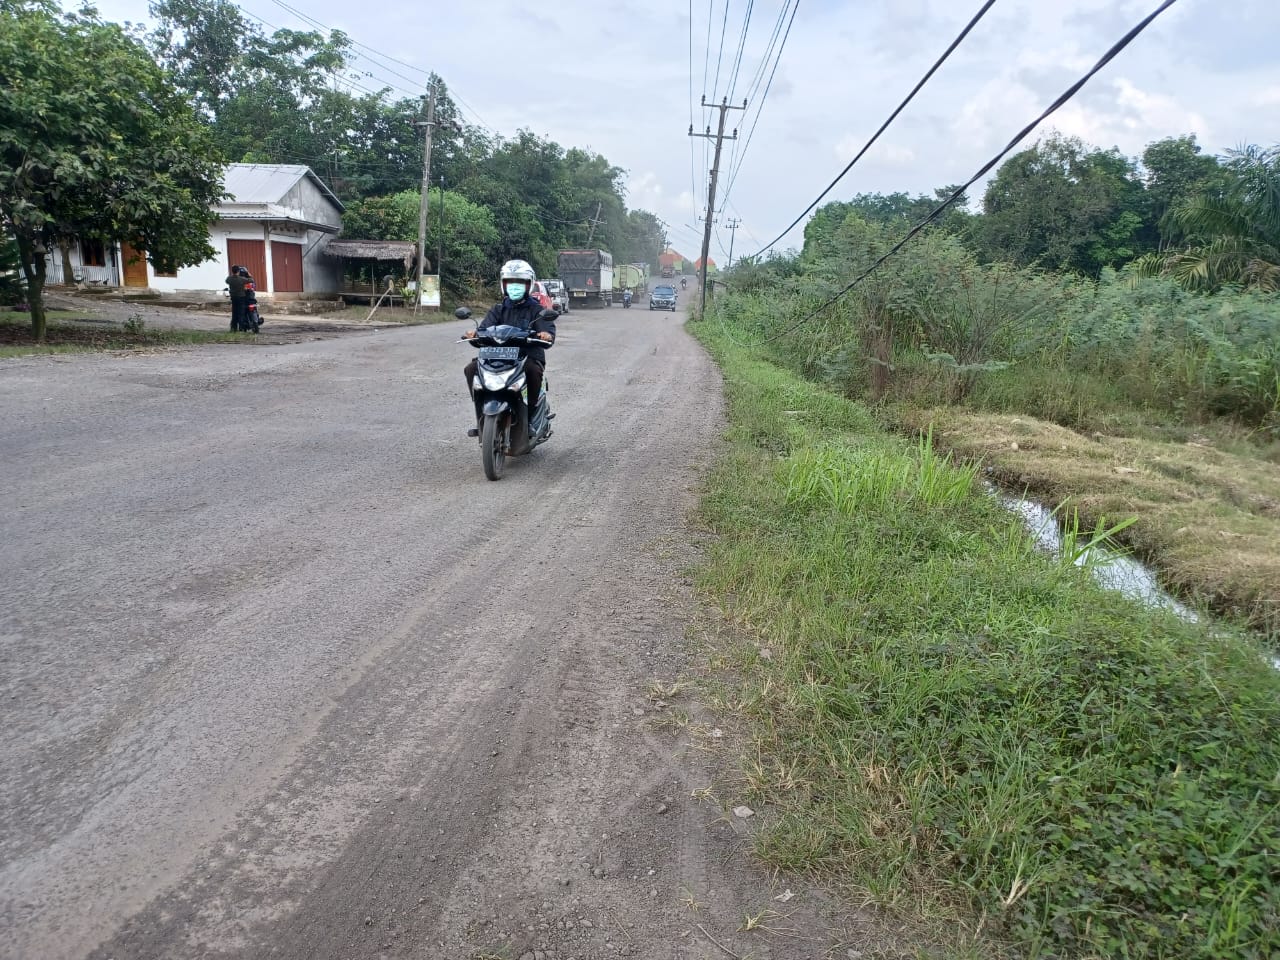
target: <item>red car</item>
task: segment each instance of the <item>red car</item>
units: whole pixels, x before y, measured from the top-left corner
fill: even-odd
[[[552,299],[544,284],[540,281],[535,281],[532,286],[531,294],[533,298],[539,302],[544,309],[555,309],[553,303]]]

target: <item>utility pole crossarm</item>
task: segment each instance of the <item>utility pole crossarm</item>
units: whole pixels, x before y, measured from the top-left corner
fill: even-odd
[[[707,282],[707,271],[712,224],[715,211],[715,201],[722,145],[725,139],[733,140],[737,138],[736,128],[728,137],[724,132],[727,113],[730,110],[745,110],[748,102],[744,99],[741,106],[729,105],[725,97],[719,104],[713,106],[720,111],[717,134],[711,135],[709,126],[705,133],[694,133],[690,125],[689,136],[711,139],[714,135],[715,143],[715,151],[710,177],[704,234],[701,253],[700,278],[700,310],[705,312]],[[703,106],[707,106],[705,96],[701,99]]]

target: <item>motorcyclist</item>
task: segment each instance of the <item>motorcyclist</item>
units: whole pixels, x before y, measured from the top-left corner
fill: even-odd
[[[234,263],[225,282],[230,296],[232,314],[231,312],[230,331],[235,332],[241,329],[247,314],[246,280],[247,272],[243,267]]]
[[[687,283],[687,278],[683,277],[681,279],[681,290],[686,289]]]
[[[506,324],[533,332],[536,338],[549,344],[553,343],[556,335],[555,318],[542,319],[543,306],[530,294],[537,276],[532,266],[524,260],[510,260],[501,267],[500,276],[503,299],[492,307],[477,328],[466,332],[465,337],[470,340],[485,329]],[[545,367],[545,349],[531,340],[525,348],[526,361],[525,372],[530,407],[535,406],[540,395]],[[473,359],[465,366],[464,373],[468,391],[472,390],[472,384],[477,371],[477,360]]]
[[[629,306],[633,298],[632,290],[629,288],[625,288],[623,292],[623,304]]]

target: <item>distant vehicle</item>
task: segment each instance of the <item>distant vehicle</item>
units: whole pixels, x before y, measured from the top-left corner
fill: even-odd
[[[568,289],[571,302],[577,304],[610,306],[612,302],[614,280],[613,259],[611,254],[602,250],[565,250],[558,253],[558,274]]]
[[[623,291],[628,289],[632,291],[634,296],[643,296],[649,292],[649,265],[645,263],[628,263],[614,266],[614,300],[620,299]]]
[[[670,278],[674,277],[674,267],[670,265],[663,265],[661,272],[661,276],[664,278]]]
[[[540,303],[544,309],[553,309],[553,299],[550,295],[543,281],[534,281],[531,293],[532,297]]]
[[[552,301],[553,308],[563,314],[570,312],[568,291],[560,279],[545,279],[543,282]]]
[[[675,312],[677,303],[677,292],[675,286],[662,284],[654,287],[650,297],[650,309],[668,309]]]

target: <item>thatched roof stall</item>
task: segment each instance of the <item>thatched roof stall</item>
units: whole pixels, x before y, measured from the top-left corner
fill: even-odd
[[[347,301],[368,302],[398,289],[397,268],[383,265],[398,263],[403,267],[404,280],[410,276],[416,262],[418,244],[407,241],[343,239],[333,239],[324,248],[325,255],[346,261],[347,280],[342,295]],[[392,295],[392,303],[400,298]],[[384,270],[393,271],[380,274]]]
[[[329,242],[324,250],[327,255],[349,260],[402,261],[406,271],[415,260],[417,243],[407,241],[335,239]]]

